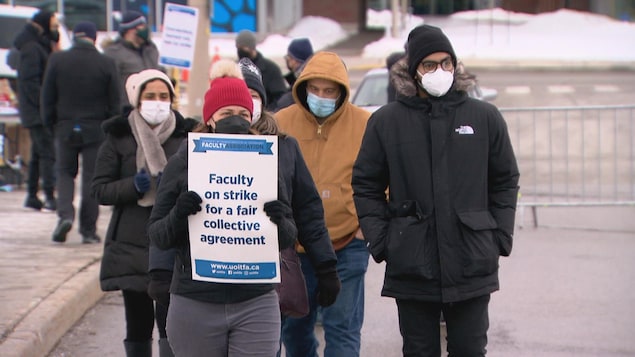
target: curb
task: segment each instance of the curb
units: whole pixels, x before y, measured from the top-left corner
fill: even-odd
[[[9,357],[37,357],[46,356],[55,346],[66,332],[91,308],[104,296],[99,283],[99,274],[101,259],[95,259],[80,269],[72,278],[65,282],[36,306],[15,328],[7,337],[0,347],[0,356]]]

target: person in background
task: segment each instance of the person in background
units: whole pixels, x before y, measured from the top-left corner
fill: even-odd
[[[159,335],[159,349],[161,357],[173,355],[167,340],[166,328],[167,305],[154,304],[147,292],[149,280],[148,269],[150,242],[146,227],[155,200],[157,187],[168,160],[176,152],[184,138],[199,123],[193,119],[184,119],[182,115],[170,108],[175,96],[175,91],[167,75],[155,69],[148,69],[129,76],[126,85],[128,100],[133,109],[129,113],[111,118],[102,125],[107,137],[99,151],[91,190],[98,202],[114,207],[105,242],[100,275],[101,290],[106,291],[122,290],[126,322],[126,336],[123,342],[127,357],[151,356],[153,327],[156,319]],[[160,255],[173,260],[174,251],[156,251]]]
[[[260,52],[256,50],[256,38],[253,32],[246,30],[241,30],[237,35],[235,41],[238,59],[249,58],[260,70],[262,77],[262,81],[265,87],[267,99],[270,104],[269,110],[272,110],[279,97],[288,91],[282,73],[278,65],[269,59],[264,57]]]
[[[126,95],[125,86],[127,79],[131,74],[139,72],[146,69],[161,69],[158,63],[159,55],[158,48],[150,37],[150,30],[147,24],[147,19],[142,13],[130,10],[126,12],[122,15],[122,19],[119,25],[119,36],[114,42],[109,44],[104,47],[104,53],[115,60],[120,79],[122,105],[127,106],[128,100]]]
[[[188,217],[201,211],[202,200],[197,192],[188,190],[188,158],[187,141],[184,141],[177,153],[168,161],[157,196],[148,227],[149,238],[160,249],[176,249],[176,260],[170,290],[167,332],[171,347],[177,356],[200,357],[253,356],[272,357],[279,351],[280,326],[279,301],[272,283],[246,284],[206,282],[192,279],[192,269],[189,240]],[[211,75],[211,85],[205,96],[203,108],[203,122],[193,131],[208,133],[235,134],[259,134],[250,128],[253,109],[252,98],[236,63],[228,60],[221,60],[214,64]],[[278,227],[278,242],[280,250],[293,246],[297,238],[297,230],[284,181],[278,172],[278,199],[266,202],[262,209]]]
[[[96,232],[96,225],[99,214],[99,203],[90,195],[90,185],[94,171],[98,149],[104,138],[101,126],[103,121],[119,113],[120,105],[119,83],[114,61],[100,53],[95,46],[97,29],[93,22],[79,22],[73,30],[73,46],[68,50],[55,53],[50,57],[47,67],[42,88],[41,103],[42,122],[48,127],[54,127],[58,201],[57,214],[59,219],[51,237],[54,242],[63,243],[74,222],[75,210],[73,203],[75,195],[75,180],[79,170],[79,156],[82,156],[80,205],[79,212],[79,231],[82,237],[82,244],[97,243],[101,241]]]
[[[491,293],[499,289],[498,270],[500,256],[507,256],[511,253],[518,188],[519,172],[505,121],[495,106],[469,97],[465,91],[458,89],[456,68],[457,58],[450,42],[441,29],[426,24],[412,30],[408,37],[407,74],[396,78],[397,100],[378,109],[370,118],[353,171],[352,183],[357,211],[368,247],[375,261],[387,263],[382,295],[396,299],[404,356],[439,356],[441,352],[439,321],[442,312],[446,322],[448,354],[452,356],[485,356],[489,323],[488,308]]]
[[[324,351],[324,357],[345,356],[359,356],[364,312],[364,279],[367,268],[369,257],[359,226],[353,201],[351,183],[352,169],[370,113],[349,103],[350,89],[347,71],[343,60],[334,53],[319,51],[309,59],[293,87],[294,104],[276,113],[275,117],[281,130],[298,139],[303,154],[323,202],[327,227],[337,256],[336,272],[341,282],[341,290],[334,304],[325,300],[322,292],[332,279],[328,277],[335,272],[329,269],[314,268],[303,248],[299,248],[301,262],[309,296],[311,310],[308,316],[301,318],[286,318],[283,325],[282,338],[288,356],[317,356],[318,343],[314,331],[319,305],[321,310],[326,345]]]
[[[53,211],[57,210],[57,202],[55,196],[55,177],[54,170],[55,158],[52,128],[42,122],[40,108],[40,98],[42,84],[46,67],[50,54],[59,49],[59,22],[54,13],[46,11],[38,11],[17,35],[13,42],[14,46],[19,52],[19,63],[17,73],[17,86],[20,120],[23,127],[29,130],[31,144],[27,183],[27,195],[24,206],[38,211],[42,209]],[[38,195],[40,188],[40,179],[45,196],[45,202],[41,201]]]
[[[291,89],[301,72],[307,59],[313,55],[313,49],[310,40],[307,38],[299,38],[291,41],[288,46],[287,53],[285,57],[286,65],[290,72],[285,75],[285,78]],[[291,90],[290,90],[279,98],[273,110],[276,111],[287,107],[294,103],[293,95]]]
[[[260,74],[256,66],[248,59],[244,58],[238,62],[254,102],[254,121],[251,126],[263,135],[278,135],[279,157],[280,163],[279,168],[283,173],[295,220],[298,230],[298,241],[304,248],[314,270],[335,270],[337,259],[324,220],[324,211],[320,197],[303,157],[296,139],[280,131],[274,117],[270,112],[257,109],[266,106],[266,97]],[[331,281],[320,284],[321,289],[318,293],[324,297],[330,296],[334,302],[341,288],[341,283],[336,273],[323,275],[319,279],[326,280],[331,279]],[[283,324],[286,316],[282,316]]]

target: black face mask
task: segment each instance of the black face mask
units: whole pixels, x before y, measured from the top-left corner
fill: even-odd
[[[239,59],[246,58],[250,58],[250,52],[242,49],[238,49],[237,51],[237,55]]]
[[[58,42],[60,38],[60,34],[59,31],[55,30],[52,31],[51,30],[48,36],[51,41],[56,43]]]
[[[220,120],[216,122],[214,132],[224,134],[249,134],[249,131],[251,123],[243,117],[238,115],[234,115]]]

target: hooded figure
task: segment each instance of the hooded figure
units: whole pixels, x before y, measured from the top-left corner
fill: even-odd
[[[321,197],[324,209],[326,226],[338,259],[336,267],[338,274],[347,278],[342,279],[342,290],[349,293],[339,295],[333,306],[324,305],[320,289],[328,283],[328,273],[319,268],[314,270],[303,246],[298,247],[310,301],[311,310],[306,318],[285,320],[283,328],[283,341],[286,349],[292,355],[315,355],[317,345],[303,342],[315,339],[314,328],[318,304],[322,305],[323,321],[326,336],[342,336],[336,339],[328,338],[326,342],[334,355],[359,356],[360,334],[363,318],[363,283],[368,261],[368,252],[359,230],[359,225],[353,201],[351,183],[352,169],[370,113],[349,103],[350,89],[346,65],[336,53],[319,51],[310,57],[292,89],[294,104],[279,111],[275,115],[281,130],[296,138]],[[343,332],[340,326],[346,326]]]
[[[41,117],[40,104],[42,84],[49,56],[57,46],[59,35],[57,28],[59,24],[53,13],[45,11],[40,11],[35,14],[13,41],[15,49],[10,56],[11,64],[17,68],[17,91],[21,125],[28,129],[31,141],[30,157],[27,182],[27,195],[24,206],[38,211],[43,209],[54,211],[58,208],[54,193],[55,189],[55,180],[54,167],[55,161],[53,137],[50,126],[44,126]],[[41,181],[46,198],[45,203],[41,201],[38,196]]]

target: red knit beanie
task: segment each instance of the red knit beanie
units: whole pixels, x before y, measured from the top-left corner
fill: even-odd
[[[203,109],[203,119],[206,124],[209,121],[213,114],[221,108],[226,106],[235,105],[247,108],[251,114],[253,111],[253,103],[251,95],[247,86],[243,79],[234,77],[220,77],[214,79],[211,83],[209,90],[205,94]]]

